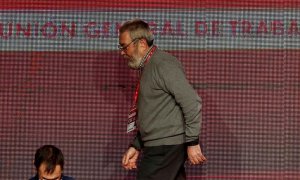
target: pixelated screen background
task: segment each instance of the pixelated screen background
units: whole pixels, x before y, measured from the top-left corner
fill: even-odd
[[[34,155],[37,148],[45,144],[57,145],[64,153],[66,162],[64,173],[79,180],[135,180],[136,171],[127,171],[121,168],[121,158],[134,134],[126,134],[126,122],[137,80],[137,73],[129,68],[118,52],[118,29],[123,22],[137,17],[150,23],[158,47],[173,54],[183,63],[187,77],[203,101],[201,139],[202,149],[208,161],[199,167],[186,164],[187,179],[300,179],[300,2],[295,0],[250,0],[246,1],[238,0],[229,1],[211,0],[165,0],[112,0],[108,1],[90,0],[81,1],[69,0],[36,1],[32,0],[0,2],[0,105],[0,180],[27,179],[35,174],[33,163]]]

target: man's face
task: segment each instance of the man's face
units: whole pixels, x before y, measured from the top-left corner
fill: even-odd
[[[119,38],[120,52],[124,59],[126,59],[128,62],[128,66],[133,69],[138,69],[141,63],[143,56],[139,48],[139,39],[132,39],[130,36],[129,31],[128,33],[127,31],[121,34],[120,34]]]
[[[60,165],[56,165],[53,173],[50,173],[50,174],[45,171],[46,169],[46,164],[44,163],[42,163],[39,168],[38,171],[39,180],[61,180],[62,176],[62,170]]]

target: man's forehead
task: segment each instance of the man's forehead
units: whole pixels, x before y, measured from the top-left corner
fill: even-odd
[[[41,177],[48,180],[53,180],[57,179],[61,176],[62,172],[61,166],[60,165],[56,165],[54,171],[51,173],[46,172],[46,164],[44,163],[40,166],[39,171],[39,173],[40,177]]]
[[[131,41],[131,39],[130,35],[128,31],[124,31],[126,32],[121,33],[119,39],[119,41],[120,43],[124,43],[128,41]]]

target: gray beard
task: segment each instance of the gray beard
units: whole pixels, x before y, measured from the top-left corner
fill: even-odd
[[[129,67],[136,70],[140,69],[140,67],[142,63],[142,58],[140,58],[137,60],[129,61],[128,64]]]

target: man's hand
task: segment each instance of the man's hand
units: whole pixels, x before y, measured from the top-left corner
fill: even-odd
[[[127,170],[129,170],[136,169],[137,167],[137,160],[139,155],[139,151],[134,148],[135,147],[130,147],[125,153],[123,156],[122,162],[122,166]]]
[[[200,145],[197,145],[193,146],[188,146],[187,149],[188,159],[190,163],[191,164],[193,165],[200,164],[206,161],[207,160],[204,155],[203,155],[201,150]]]

